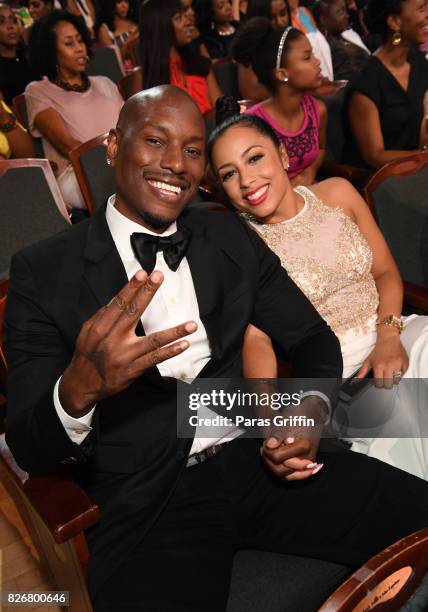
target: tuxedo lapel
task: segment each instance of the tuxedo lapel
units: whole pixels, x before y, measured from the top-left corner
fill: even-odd
[[[213,357],[218,358],[222,350],[221,325],[221,309],[223,290],[218,265],[219,258],[222,254],[209,237],[204,226],[192,223],[190,216],[184,215],[179,222],[193,233],[186,255],[190,269],[198,303],[199,314],[207,333]]]
[[[96,213],[93,218],[88,231],[84,254],[83,254],[86,261],[84,278],[88,286],[98,303],[99,307],[107,305],[110,301],[128,281],[126,272],[109,230],[105,215],[105,209],[101,208]]]
[[[107,305],[128,281],[127,274],[112,237],[106,220],[105,209],[101,208],[97,211],[92,220],[88,233],[84,253],[85,264],[84,279],[88,288],[100,307]],[[167,386],[168,380],[162,378],[157,367],[152,367],[144,373],[144,377],[149,378],[158,385]],[[136,335],[141,336],[146,335],[142,324],[140,320],[136,327]]]

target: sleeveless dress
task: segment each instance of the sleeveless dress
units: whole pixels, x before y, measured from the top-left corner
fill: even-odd
[[[313,304],[335,333],[340,342],[344,365],[343,376],[347,378],[357,371],[374,347],[376,340],[376,329],[378,294],[372,272],[372,252],[365,238],[354,221],[341,210],[326,205],[307,188],[301,186],[294,189],[305,201],[303,209],[293,218],[276,224],[261,224],[251,215],[244,215],[279,258],[290,276]],[[352,449],[382,460],[428,480],[428,438],[419,437],[428,434],[428,317],[412,315],[403,319],[404,329],[400,338],[409,356],[409,367],[402,380],[392,391],[370,388],[371,400],[377,407],[385,397],[389,406],[394,405],[393,414],[406,421],[406,425],[412,424],[412,437],[364,438],[352,439]],[[411,381],[402,382],[406,379],[420,379],[417,388],[419,395],[416,403]],[[398,424],[395,435],[401,430]]]

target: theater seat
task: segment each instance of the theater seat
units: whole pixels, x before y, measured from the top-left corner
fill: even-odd
[[[318,560],[294,556],[250,550],[241,551],[236,555],[234,564],[227,612],[315,612],[325,600],[343,581],[350,573],[349,568],[336,564]]]
[[[383,233],[405,283],[405,302],[414,307],[428,312],[428,203],[427,199],[428,187],[428,152],[424,151],[407,157],[400,158],[389,163],[376,172],[365,187],[365,198]]]

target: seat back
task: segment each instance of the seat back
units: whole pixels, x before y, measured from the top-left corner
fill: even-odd
[[[93,50],[93,54],[87,66],[87,70],[86,71],[89,76],[106,76],[116,84],[124,77],[124,70],[120,57],[115,46],[111,45],[112,46],[98,47]]]
[[[17,159],[0,162],[0,278],[7,276],[12,255],[23,248],[31,244],[53,235],[58,232],[69,227],[70,223],[67,210],[48,160],[36,159]]]
[[[109,196],[115,192],[114,176],[112,171],[106,162],[106,151],[108,132],[81,144],[70,152],[70,158],[81,190],[87,207],[91,214],[97,209],[105,204]]]
[[[119,81],[118,86],[120,92],[124,100],[126,100],[134,94],[142,89],[142,71],[141,67],[135,67],[129,74],[125,76]]]
[[[428,289],[428,152],[423,152],[409,157],[396,160],[381,168],[369,181],[365,189],[365,197],[380,227],[392,253],[404,280]]]
[[[238,99],[242,98],[239,89],[237,65],[229,58],[222,58],[213,65],[214,74],[217,80],[219,86],[224,95],[232,96]]]
[[[340,163],[345,140],[345,135],[343,123],[343,106],[345,98],[345,89],[344,87],[331,96],[323,97],[322,100],[326,104],[328,117],[326,140],[326,160],[336,163]]]
[[[321,607],[318,612],[359,612],[376,609],[392,612],[401,610],[403,605],[410,599],[417,605],[404,609],[421,610],[426,610],[428,605],[428,529],[423,529],[400,540],[379,553],[353,574],[333,593]]]
[[[25,129],[29,130],[28,114],[25,95],[24,93],[23,93],[13,98],[13,109],[16,117],[21,124]],[[35,153],[37,157],[44,158],[44,152],[41,138],[32,137],[33,144]]]

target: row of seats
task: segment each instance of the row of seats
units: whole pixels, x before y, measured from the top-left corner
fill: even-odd
[[[380,226],[406,283],[406,302],[417,308],[428,309],[428,203],[426,199],[426,186],[428,182],[428,152],[422,152],[410,157],[392,162],[374,174],[365,188],[364,195]],[[11,255],[24,246],[62,229],[69,220],[65,205],[48,160],[39,159],[35,160],[13,160],[0,162],[0,219],[3,230],[0,245],[0,277],[6,275]],[[106,147],[107,133],[79,146],[71,152],[70,157],[88,209],[91,214],[106,202],[109,195],[114,192],[114,179],[112,171],[106,164]]]

